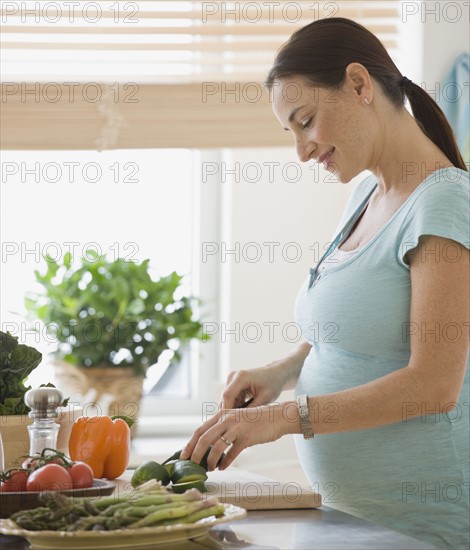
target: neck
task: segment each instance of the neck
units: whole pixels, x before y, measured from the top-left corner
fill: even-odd
[[[426,136],[415,119],[404,107],[398,113],[394,111],[387,114],[387,120],[383,122],[381,134],[378,141],[380,145],[375,152],[374,161],[370,169],[378,179],[378,196],[389,196],[408,195],[424,180],[432,173],[440,169],[453,165],[442,151]]]

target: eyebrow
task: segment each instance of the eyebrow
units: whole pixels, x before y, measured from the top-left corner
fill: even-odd
[[[294,109],[290,114],[288,120],[289,122],[293,122],[292,121],[296,113],[300,110],[306,106],[305,104]]]
[[[306,105],[302,105],[300,106],[295,108],[290,114],[288,118],[288,121],[291,123],[293,119],[297,112],[301,110],[302,108],[306,107]],[[289,131],[288,128],[284,128],[284,130]]]

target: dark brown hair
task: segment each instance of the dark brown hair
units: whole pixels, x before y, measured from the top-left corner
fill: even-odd
[[[277,79],[290,76],[303,76],[307,82],[331,89],[339,89],[344,79],[346,67],[351,63],[356,62],[362,64],[379,84],[390,101],[398,108],[403,106],[407,96],[411,107],[413,115],[424,133],[436,144],[456,167],[468,171],[457,144],[453,130],[441,109],[426,91],[403,76],[378,38],[364,27],[354,21],[343,18],[326,18],[311,23],[295,32],[277,53],[274,64],[270,71],[264,84],[270,91]]]

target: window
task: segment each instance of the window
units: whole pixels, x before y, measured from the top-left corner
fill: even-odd
[[[199,151],[186,149],[92,151],[6,151],[2,153],[1,212],[2,260],[1,287],[2,293],[1,308],[2,330],[8,330],[46,355],[54,347],[44,330],[34,335],[22,315],[25,291],[38,290],[33,271],[45,268],[44,254],[60,260],[67,251],[78,258],[89,248],[110,258],[124,257],[130,261],[141,261],[149,257],[156,276],[165,275],[174,270],[189,277],[194,295],[201,296],[199,280],[200,221],[212,220],[210,216],[200,216],[199,186],[197,180],[202,157]],[[149,370],[144,389],[149,396],[149,407],[154,415],[160,410],[189,413],[199,411],[200,395],[198,388],[214,378],[214,363],[200,362],[202,357],[195,344],[179,366],[168,369],[164,359]],[[46,363],[35,375],[34,382],[41,383],[52,378],[50,367]],[[207,224],[201,231],[212,232],[214,228]]]

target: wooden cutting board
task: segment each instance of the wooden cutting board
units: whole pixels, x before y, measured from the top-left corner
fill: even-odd
[[[206,483],[208,494],[216,496],[220,501],[236,505],[249,510],[288,509],[313,508],[321,506],[321,495],[295,483],[284,483],[236,468],[228,468],[228,470],[208,472],[208,479]]]
[[[208,491],[206,495],[214,495],[222,502],[231,504],[251,510],[290,509],[315,508],[321,506],[321,495],[295,483],[284,483],[237,468],[232,467],[222,471],[216,470],[208,473],[208,478],[206,485]],[[127,470],[120,478],[115,480],[117,484],[115,495],[122,495],[133,491],[130,481],[133,471]]]

